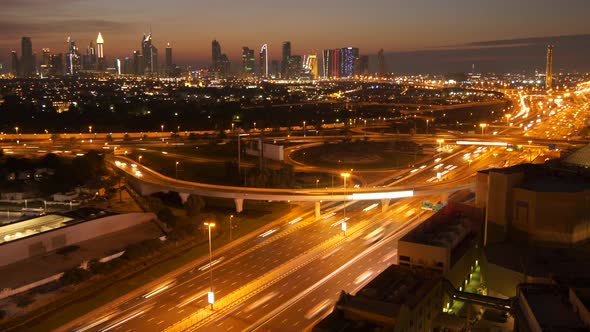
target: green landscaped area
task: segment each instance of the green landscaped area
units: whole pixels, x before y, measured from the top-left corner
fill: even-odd
[[[88,297],[67,305],[48,317],[44,317],[42,323],[27,325],[27,331],[45,331],[52,330],[89,312],[168,273],[207,255],[208,251],[208,242],[205,237],[200,237],[200,244],[177,256],[159,263],[142,271],[124,280],[117,281],[111,285],[112,281],[107,279],[90,286],[98,291]],[[244,201],[244,212],[238,214],[233,211],[232,225],[237,226],[232,229],[232,239],[235,240],[263,226],[280,218],[289,213],[291,206],[287,203],[252,201]],[[220,227],[215,228],[212,244],[213,250],[221,247],[229,243],[229,217],[234,206],[233,200],[217,199],[207,199],[206,203],[209,208],[206,212],[214,216],[216,222]],[[181,214],[185,212],[179,208],[172,208],[175,214]]]
[[[291,158],[306,165],[336,169],[360,169],[364,170],[406,167],[411,164],[420,159],[421,155],[417,146],[410,142],[382,142],[356,141],[354,142],[328,143],[321,145],[298,150],[291,154]]]

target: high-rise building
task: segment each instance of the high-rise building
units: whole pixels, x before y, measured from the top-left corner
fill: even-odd
[[[66,57],[65,61],[66,65],[66,75],[76,75],[80,71],[81,67],[81,59],[80,54],[76,45],[75,41],[68,36],[67,40],[68,48],[68,52],[66,53]]]
[[[343,53],[344,48],[342,49],[329,49],[323,51],[323,62],[324,78],[338,78],[343,75],[345,66],[343,66]],[[351,65],[354,66],[354,60]],[[348,52],[351,54],[353,52]],[[348,66],[345,67],[348,68]]]
[[[250,77],[253,75],[254,71],[255,61],[254,50],[247,47],[243,47],[242,50],[242,71],[245,76]]]
[[[102,36],[100,32],[99,31],[98,36],[96,41],[97,45],[97,52],[96,50],[97,58],[97,62],[96,60],[97,66],[97,70],[102,71],[106,70],[105,66],[104,51],[103,47],[104,41]]]
[[[15,76],[19,76],[20,74],[20,68],[18,55],[16,51],[12,49],[11,54],[11,73]]]
[[[271,78],[276,79],[280,77],[280,62],[277,60],[272,60],[271,62],[270,73],[270,77],[273,77]]]
[[[167,76],[172,76],[173,72],[173,66],[172,53],[172,49],[169,42],[167,45],[165,52],[165,67],[166,65],[165,71]]]
[[[546,70],[545,85],[547,90],[551,89],[552,87],[553,76],[552,72],[553,54],[553,50],[554,46],[552,45],[548,45],[547,47],[546,62]]]
[[[291,56],[291,42],[289,41],[284,41],[282,47],[282,59],[281,66],[282,66],[281,70],[282,78],[289,78],[289,75],[290,76],[288,71],[289,67],[289,59]]]
[[[382,49],[381,48],[378,52],[377,56],[378,68],[378,77],[385,77],[386,75],[386,65],[385,61],[384,50]]]
[[[318,66],[317,55],[315,54],[309,54],[311,55],[306,55],[304,56],[303,65],[303,74],[308,77],[314,80],[318,78]]]
[[[347,47],[345,48],[341,48],[339,52],[339,77],[348,78],[354,76],[354,71],[355,65],[358,61],[359,57],[359,48]]]
[[[143,37],[141,45],[142,47],[142,68],[143,74],[153,75],[157,74],[158,65],[157,56],[157,48],[153,45],[151,33]]]
[[[86,52],[82,57],[82,69],[85,70],[96,70],[97,68],[97,61],[96,50],[92,42],[91,41],[86,50]]]
[[[35,62],[32,50],[32,43],[30,37],[22,37],[21,44],[21,62],[20,62],[22,70],[22,76],[27,77],[34,76],[35,72]]]
[[[358,72],[357,74],[360,75],[365,76],[369,74],[369,56],[365,55],[361,55],[359,59]]]
[[[227,55],[221,52],[221,48],[220,43],[216,40],[212,40],[212,64],[211,69],[213,73],[216,78],[224,78],[230,75],[230,71],[231,63]]]
[[[42,57],[40,67],[40,76],[44,78],[49,76],[50,74],[51,57],[50,53],[50,49],[46,48],[42,48]]]
[[[303,61],[302,56],[298,55],[291,55],[288,59],[288,65],[286,78],[291,79],[300,78],[303,67]]]
[[[50,60],[50,70],[49,75],[53,77],[60,76],[64,75],[64,60],[63,55],[64,54],[60,53],[59,54],[55,54],[51,55]]]
[[[260,73],[260,78],[267,78],[269,77],[269,73],[268,52],[268,45],[264,43],[261,48],[259,55]]]
[[[133,52],[133,74],[136,75],[143,75],[144,71],[143,70],[143,59],[140,51],[138,50],[137,50]]]
[[[213,72],[218,74],[221,70],[221,57],[222,53],[221,52],[221,48],[220,44],[217,40],[213,40],[212,43],[212,68]]]

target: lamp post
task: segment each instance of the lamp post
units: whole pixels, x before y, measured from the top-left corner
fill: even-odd
[[[17,127],[14,127],[15,131],[16,131],[16,135],[18,135],[19,129],[18,125]]]
[[[480,126],[482,131],[481,132],[482,137],[484,133],[484,130],[488,125],[485,123],[480,123],[479,126]]]
[[[161,128],[161,133],[163,134],[164,125],[162,123]]]
[[[344,183],[343,181],[344,191],[344,197],[345,199],[343,211],[343,218],[342,229],[345,236],[346,234],[346,190],[347,192],[346,182],[347,178],[352,174],[348,173],[341,173],[342,178],[343,176]]]
[[[138,163],[141,163],[141,159],[144,157],[140,155],[139,157],[138,155]]]
[[[234,217],[233,213],[231,216],[230,214],[229,222],[230,228],[229,237],[231,243],[232,240],[232,220]]]
[[[511,115],[512,114],[505,114],[506,119],[507,123],[508,126],[510,121]]]
[[[179,163],[177,160],[175,163],[175,178],[178,179],[178,167]]]
[[[89,128],[89,132],[91,135],[92,131],[92,125],[91,125],[87,128]]]
[[[306,136],[306,121],[303,121],[303,132],[305,138]]]
[[[214,298],[213,286],[212,269],[212,255],[211,234],[211,228],[215,227],[215,223],[205,222],[204,225],[208,227],[209,250],[209,259],[210,281],[210,290],[208,293],[208,302],[211,306],[211,310],[213,310]]]
[[[319,179],[316,179],[316,190],[319,189]]]

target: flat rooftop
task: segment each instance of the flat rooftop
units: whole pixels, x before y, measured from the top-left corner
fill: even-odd
[[[553,285],[535,284],[537,285],[528,285],[520,288],[520,293],[527,301],[532,313],[543,331],[587,331],[581,319],[573,310],[573,308],[568,299],[568,295],[567,288],[560,287]]]
[[[20,239],[32,236],[49,231],[77,223],[114,214],[98,209],[88,208],[79,209],[62,213],[49,214],[37,217],[22,220],[0,226],[0,245]]]
[[[75,219],[73,219],[62,215],[54,214],[50,214],[25,220],[19,221],[6,225],[0,227],[0,245],[5,243],[39,234],[51,230],[63,227],[69,222]]]
[[[333,312],[313,327],[313,331],[339,331],[343,332],[362,331],[368,331],[382,328],[384,326],[394,326],[403,305],[413,309],[425,298],[427,294],[440,284],[442,278],[439,273],[421,269],[413,269],[392,265],[381,273],[354,296],[342,292]],[[347,313],[352,314],[356,319],[348,319]]]
[[[490,169],[483,173],[495,172],[496,173],[510,174],[523,173],[524,177],[522,184],[516,187],[539,192],[578,192],[590,190],[590,172],[577,168],[573,168],[564,164],[560,164],[558,161],[553,163],[539,164],[521,164],[506,168]]]
[[[440,211],[426,220],[399,240],[402,241],[449,248],[455,248],[466,238],[471,234],[477,231],[477,225],[459,210],[448,204]]]

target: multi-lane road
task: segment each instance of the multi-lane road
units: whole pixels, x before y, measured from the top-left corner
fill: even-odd
[[[101,308],[63,327],[62,330],[86,331],[138,331],[183,330],[224,331],[249,330],[272,331],[280,330],[299,331],[308,328],[327,313],[342,290],[354,293],[386,267],[397,261],[397,239],[433,212],[419,209],[423,200],[438,201],[441,195],[397,200],[384,212],[378,207],[379,201],[347,202],[345,221],[343,204],[333,205],[322,211],[322,218],[316,219],[310,204],[304,203],[301,209],[246,238],[214,252],[211,264],[204,258],[126,296],[115,304]],[[468,146],[456,148],[453,153],[437,156],[401,173],[392,181],[369,184],[373,186],[394,185],[424,185],[450,182],[471,177],[479,169],[515,164],[532,159],[530,151],[509,151],[505,148],[494,146]],[[561,117],[575,115],[588,118],[588,108],[585,104],[567,103],[553,114],[525,100],[522,108],[531,110],[513,120],[513,127],[500,134],[523,135],[520,123],[524,126],[535,120],[525,133],[537,136],[552,128]],[[207,293],[212,287],[216,300],[212,311],[207,302]],[[346,235],[342,230],[342,221],[347,223]],[[570,126],[565,135],[571,135],[575,129]],[[536,148],[537,157],[543,150]]]

